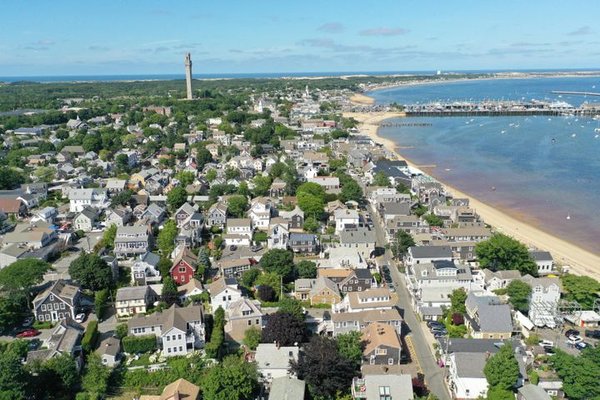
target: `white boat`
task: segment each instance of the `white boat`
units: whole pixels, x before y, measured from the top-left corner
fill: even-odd
[[[570,214],[568,214],[566,218],[568,220],[572,219],[571,218]]]

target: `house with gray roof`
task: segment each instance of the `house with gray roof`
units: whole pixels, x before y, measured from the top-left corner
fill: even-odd
[[[268,400],[304,400],[305,398],[306,385],[304,381],[291,376],[287,376],[283,377],[280,377],[272,379]]]
[[[289,236],[289,246],[293,252],[297,253],[306,254],[314,254],[318,253],[319,243],[316,235],[307,233],[300,233],[292,232]]]
[[[97,211],[90,207],[86,207],[73,219],[73,228],[76,230],[80,230],[86,232],[91,231],[96,223],[98,215],[97,216]]]
[[[408,248],[404,261],[408,265],[413,266],[417,264],[428,263],[435,261],[451,261],[453,258],[453,254],[450,246],[444,245],[433,245],[429,246],[412,246]]]
[[[450,355],[448,366],[448,385],[453,398],[462,399],[470,399],[485,398],[488,390],[488,383],[483,370],[490,354],[475,352],[457,352]]]
[[[414,398],[412,379],[411,375],[407,374],[388,374],[382,373],[372,374],[370,373],[366,374],[363,372],[363,378],[354,377],[352,384],[351,391],[353,399],[376,400],[388,399],[393,400],[413,400]]]
[[[111,336],[103,340],[100,344],[98,348],[95,352],[100,357],[102,364],[112,368],[118,365],[120,361],[121,344],[119,339],[115,337]]]
[[[158,264],[160,260],[160,255],[151,252],[147,252],[143,254],[140,254],[131,267],[131,274],[132,284],[143,286],[150,283],[156,283],[161,281],[160,271],[158,269]]]
[[[519,388],[517,395],[517,400],[552,400],[552,398],[542,387],[535,385],[531,384],[527,384]]]
[[[521,273],[517,270],[506,270],[492,271],[488,269],[484,269],[483,273],[485,281],[485,286],[487,290],[492,291],[499,289],[506,288],[513,280],[521,278]]]
[[[141,225],[136,226],[122,226],[118,227],[114,243],[114,253],[119,258],[125,258],[129,256],[134,256],[148,252],[150,248],[152,239],[147,226]]]
[[[339,246],[348,250],[359,254],[364,259],[368,259],[372,257],[375,251],[376,237],[375,231],[370,229],[367,227],[357,227],[352,229],[345,229],[339,232],[340,241]]]
[[[513,328],[510,305],[502,304],[497,296],[482,295],[479,293],[470,292],[465,303],[467,314],[465,317],[465,325],[468,327],[472,337],[479,339],[509,339],[512,334]]]
[[[68,284],[62,280],[54,281],[51,286],[36,296],[33,302],[33,310],[36,320],[43,322],[55,322],[66,319],[74,319],[77,313],[79,313],[81,296],[80,289],[78,286]]]
[[[117,290],[115,304],[117,315],[120,318],[129,317],[137,314],[141,314],[145,313],[150,305],[152,304],[158,299],[158,295],[148,286],[136,286],[134,287],[122,287]]]
[[[555,273],[556,271],[553,258],[550,252],[546,251],[530,251],[529,253],[532,258],[537,266],[537,271],[539,276],[541,276]]]
[[[166,357],[185,355],[193,351],[194,349],[203,347],[205,342],[205,327],[203,319],[203,309],[201,305],[192,305],[181,308],[174,305],[167,310],[148,315],[136,315],[127,322],[129,335],[140,336],[152,334],[156,337],[160,347],[162,355]]]
[[[80,371],[83,365],[83,353],[81,347],[81,339],[83,335],[83,328],[79,325],[72,321],[63,320],[54,327],[49,337],[43,341],[43,343],[39,350],[32,351],[28,352],[26,361],[29,363],[36,360],[43,362],[55,357],[62,355],[67,355],[75,359],[77,370]]]
[[[105,209],[110,205],[107,196],[106,189],[92,188],[85,189],[70,189],[68,193],[70,204],[70,212],[81,212],[86,207],[92,207],[98,209]]]
[[[299,346],[280,346],[274,343],[262,343],[258,345],[255,354],[255,359],[258,371],[264,382],[270,382],[274,379],[288,376],[291,372],[290,361],[298,361],[299,351]]]

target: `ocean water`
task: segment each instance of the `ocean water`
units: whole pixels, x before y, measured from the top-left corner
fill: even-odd
[[[436,165],[424,170],[441,180],[489,204],[497,207],[548,232],[600,255],[600,121],[579,117],[426,117],[404,118],[401,122],[427,122],[430,126],[382,127],[379,134],[396,142],[402,155],[419,165]],[[380,102],[395,101],[404,104],[449,99],[454,100],[495,98],[518,99],[526,93],[535,99],[559,97],[549,94],[551,90],[593,91],[592,86],[600,87],[600,78],[559,78],[553,79],[505,80],[415,86],[370,93]],[[563,98],[574,105],[584,101],[600,101],[600,98]]]

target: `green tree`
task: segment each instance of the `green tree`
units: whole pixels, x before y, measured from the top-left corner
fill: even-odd
[[[272,288],[275,299],[279,298],[281,291],[281,276],[275,272],[267,272],[260,274],[257,278],[254,283],[255,286],[266,286]],[[272,301],[265,298],[261,297],[261,300],[266,301]]]
[[[308,218],[311,217],[319,220],[322,216],[324,211],[325,203],[323,199],[319,197],[305,192],[302,192],[297,194],[298,205]]]
[[[294,268],[293,259],[294,255],[291,251],[280,249],[271,249],[263,255],[260,261],[260,266],[267,272],[273,272],[283,277],[284,280],[289,281],[294,280]]]
[[[4,333],[10,330],[10,329],[21,321],[24,315],[23,311],[27,308],[24,294],[15,294],[8,297],[0,297],[0,333]]]
[[[319,222],[312,216],[309,216],[309,217],[305,219],[303,227],[304,230],[311,233],[316,233],[320,226]]]
[[[246,197],[237,195],[229,197],[227,211],[230,216],[237,218],[242,218],[244,215],[248,207],[248,201]]]
[[[176,174],[175,178],[179,181],[181,186],[184,188],[194,182],[196,177],[195,173],[190,171],[181,171]]]
[[[157,237],[157,245],[161,253],[165,257],[169,257],[171,253],[175,247],[175,239],[178,233],[177,223],[173,220],[169,220],[163,225],[163,229],[159,233]]]
[[[133,195],[132,191],[127,189],[122,191],[115,195],[111,198],[111,207],[115,207],[119,205],[124,206],[128,205]]]
[[[163,286],[161,294],[162,299],[169,307],[173,304],[177,302],[178,296],[178,291],[177,286],[174,280],[170,276],[166,276],[163,280]]]
[[[82,386],[84,390],[92,396],[96,396],[97,398],[101,398],[106,394],[108,387],[108,380],[110,376],[110,370],[107,366],[103,365],[99,356],[94,353],[88,354],[85,371],[82,380]]]
[[[285,313],[293,315],[297,319],[303,321],[305,320],[305,314],[304,309],[301,302],[295,298],[286,296],[282,298],[279,302],[279,307],[278,312]]]
[[[358,331],[353,331],[348,333],[338,335],[336,338],[338,352],[347,359],[357,364],[358,368],[363,360],[362,359],[364,344],[361,338],[361,333]]]
[[[518,270],[523,274],[537,275],[537,266],[524,245],[518,241],[504,234],[496,233],[489,239],[478,243],[475,248],[476,253],[482,268],[487,268],[493,271],[502,270]]]
[[[390,179],[381,171],[375,174],[373,178],[373,185],[376,186],[390,187],[391,185]]]
[[[395,242],[390,243],[390,247],[393,254],[395,258],[400,258],[404,256],[408,250],[408,248],[414,246],[415,244],[413,237],[408,233],[402,230],[398,230],[395,236]]]
[[[466,308],[465,304],[467,297],[467,293],[462,287],[457,289],[453,290],[450,296],[451,304],[451,312],[465,314],[466,312]]]
[[[352,201],[361,202],[363,198],[363,193],[362,189],[358,183],[353,179],[349,179],[343,184],[341,189],[340,196],[340,200],[343,202]]]
[[[296,193],[298,196],[302,193],[308,194],[320,198],[323,202],[325,199],[325,194],[326,196],[325,190],[322,186],[316,183],[312,182],[307,182],[302,184],[297,188]]]
[[[307,260],[303,260],[296,264],[296,269],[298,277],[303,278],[307,278],[311,279],[316,278],[317,274],[317,268],[316,263]]]
[[[117,229],[117,225],[113,224],[112,224],[104,231],[102,239],[102,242],[104,246],[110,249],[114,248],[114,242],[116,237]]]
[[[488,390],[487,396],[487,400],[514,400],[515,398],[514,394],[512,391],[500,388],[501,387],[493,387]]]
[[[109,288],[104,288],[99,290],[95,293],[95,310],[98,320],[102,320],[104,313],[106,309],[109,298]]]
[[[37,180],[37,181],[41,182],[50,183],[54,181],[56,176],[55,169],[48,167],[40,166],[42,167],[37,167],[33,173]]]
[[[207,163],[213,162],[213,158],[211,153],[205,148],[200,148],[197,153],[196,157],[196,161],[198,169],[202,170]]]
[[[72,279],[78,282],[81,286],[95,291],[100,289],[112,287],[113,279],[111,268],[101,257],[96,254],[92,254],[82,253],[78,258],[71,262],[69,266],[69,273]]]
[[[216,179],[217,177],[217,172],[215,169],[211,169],[209,170],[208,170],[205,176],[206,180],[210,183]]]
[[[254,186],[252,191],[255,197],[266,196],[268,193],[272,182],[270,177],[267,176],[257,175],[252,182]]]
[[[532,290],[531,286],[524,282],[519,280],[512,280],[507,287],[507,293],[509,297],[509,301],[515,309],[524,312],[528,311],[529,307],[529,297]]]
[[[490,386],[505,390],[512,390],[519,376],[519,368],[518,363],[514,355],[513,349],[510,343],[506,343],[501,347],[499,351],[488,359],[483,371]]]
[[[30,258],[19,260],[0,270],[0,288],[11,295],[22,294],[26,297],[28,305],[30,301],[31,291],[32,287],[42,282],[44,274],[51,269],[51,265],[39,259]]]
[[[11,190],[17,187],[21,184],[25,182],[25,178],[23,174],[19,172],[15,169],[8,167],[0,167],[0,190]]]
[[[359,372],[357,364],[339,353],[335,339],[319,336],[313,336],[309,343],[305,345],[301,352],[297,362],[291,361],[292,370],[299,378],[305,380],[308,385],[310,393],[315,397],[320,396],[326,399],[335,399],[337,395],[347,393],[351,385],[352,380]]]
[[[306,337],[306,329],[304,321],[291,314],[285,313],[279,311],[266,317],[266,323],[262,331],[262,335],[261,342],[266,343],[272,343],[276,342],[282,346],[291,346],[295,344],[304,342]]]
[[[243,342],[250,350],[256,350],[257,347],[260,342],[261,336],[261,330],[255,326],[249,328],[245,330]]]
[[[33,388],[35,398],[46,399],[63,399],[70,398],[71,394],[75,392],[76,387],[79,383],[79,376],[75,360],[67,354],[63,354],[52,358],[38,365],[32,365],[32,371],[35,378]]]
[[[174,212],[180,207],[187,201],[187,193],[184,188],[180,186],[176,186],[168,192],[167,197],[167,204],[170,211]]]
[[[25,392],[27,384],[29,378],[27,373],[21,360],[22,356],[11,347],[8,347],[0,352],[0,399],[4,400],[21,399],[25,399]]]
[[[600,283],[591,277],[572,275],[568,274],[561,277],[564,293],[565,291],[565,299],[571,301],[576,301],[581,305],[583,309],[592,309],[594,302],[598,297],[598,292],[600,292]]]
[[[258,375],[255,364],[248,363],[236,356],[229,356],[224,359],[222,363],[214,365],[208,369],[204,378],[202,381],[203,399],[208,400],[248,400],[253,399],[258,386]]]
[[[252,268],[242,273],[241,280],[242,285],[247,288],[251,288],[254,286],[257,279],[261,274],[260,270],[256,268]]]
[[[442,227],[444,223],[444,220],[438,216],[434,214],[427,214],[423,216],[423,219],[430,225],[428,226],[433,226]]]
[[[568,398],[574,400],[584,400],[600,398],[600,385],[598,385],[598,376],[600,376],[600,351],[598,347],[595,348],[589,348],[583,351],[580,356],[575,356],[568,354],[561,350],[557,350],[555,355],[549,359],[551,365],[563,382],[563,390]]]

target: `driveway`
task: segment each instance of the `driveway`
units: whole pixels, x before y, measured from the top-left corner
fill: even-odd
[[[415,352],[418,359],[412,361],[417,363],[425,376],[425,381],[428,389],[441,400],[450,400],[450,396],[445,381],[445,376],[446,370],[438,366],[424,333],[421,325],[410,304],[410,299],[403,275],[399,273],[396,262],[391,260],[391,252],[387,250],[377,260],[378,265],[386,264],[390,266],[391,277],[396,287],[396,292],[399,299],[398,305],[401,309],[407,330],[403,333],[409,337],[411,352]],[[384,247],[386,243],[383,229],[377,216],[372,211],[374,227],[376,233],[377,243],[377,247]]]

